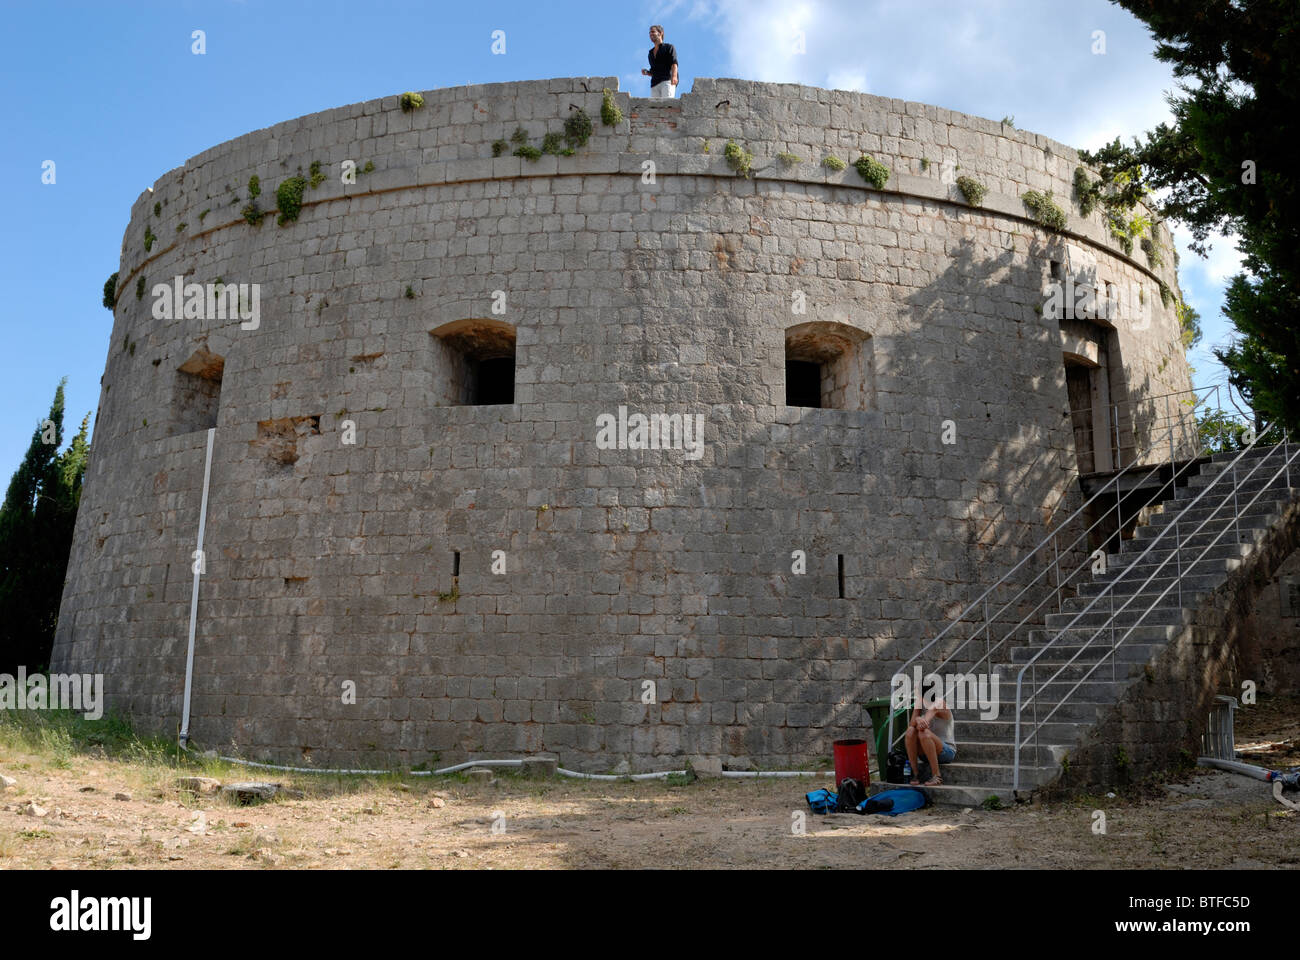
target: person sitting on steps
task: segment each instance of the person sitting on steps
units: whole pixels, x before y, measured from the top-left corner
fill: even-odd
[[[939,764],[952,762],[956,757],[955,734],[955,723],[952,713],[946,706],[945,701],[941,698],[936,700],[933,707],[923,710],[919,700],[905,734],[905,745],[912,773],[910,785],[919,785],[918,753],[923,752],[929,764],[931,776],[924,786],[940,786],[943,782],[939,772]]]

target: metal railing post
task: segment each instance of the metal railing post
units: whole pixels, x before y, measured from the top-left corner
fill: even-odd
[[[1234,513],[1235,541],[1239,546],[1240,543],[1240,517],[1238,495],[1238,486],[1236,460],[1233,461],[1233,491]]]
[[[1175,551],[1177,574],[1179,607],[1182,608],[1182,594],[1181,590],[1182,584],[1181,555],[1181,543],[1179,527],[1179,522],[1176,518],[1175,523]]]
[[[1054,533],[1053,535],[1054,563],[1054,568],[1056,588],[1056,596],[1058,607],[1058,613],[1062,613],[1061,589],[1059,559],[1059,547]]]

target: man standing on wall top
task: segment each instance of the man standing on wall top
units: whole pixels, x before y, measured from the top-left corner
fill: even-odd
[[[664,31],[661,25],[650,26],[649,35],[653,45],[649,53],[650,70],[643,69],[641,74],[651,77],[651,98],[660,98],[673,99],[678,81],[678,63],[675,49],[672,44],[663,43]]]

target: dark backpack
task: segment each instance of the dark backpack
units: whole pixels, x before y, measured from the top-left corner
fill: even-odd
[[[901,784],[905,782],[905,766],[907,762],[907,754],[901,749],[896,749],[889,752],[886,759],[886,782],[890,783]]]
[[[857,812],[857,807],[867,799],[867,790],[861,782],[853,778],[845,778],[840,783],[837,798],[837,812]]]

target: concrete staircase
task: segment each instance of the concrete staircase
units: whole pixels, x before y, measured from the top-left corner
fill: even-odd
[[[1062,759],[1116,703],[1129,685],[1144,682],[1145,667],[1188,625],[1198,604],[1253,552],[1293,497],[1300,497],[1300,445],[1250,449],[1236,464],[1238,478],[1260,465],[1252,479],[1221,478],[1194,507],[1186,508],[1231,464],[1237,453],[1215,454],[1122,547],[1108,558],[1107,572],[1079,582],[1076,596],[1062,600],[1060,612],[1046,614],[1044,628],[1031,629],[1002,648],[1008,654],[991,668],[1000,679],[997,718],[983,720],[976,709],[956,710],[958,760],[942,767],[944,786],[927,788],[933,803],[976,805],[995,795],[1004,803],[1013,801],[1013,746],[1016,740],[1016,678],[1023,667],[1041,653],[1024,677],[1024,696],[1033,698],[1021,713],[1020,798],[1058,779]],[[1284,466],[1284,457],[1291,457],[1290,478],[1267,479]],[[1024,742],[1041,719],[1036,737]],[[873,792],[894,786],[873,784]],[[1112,651],[1112,637],[1121,644]]]

